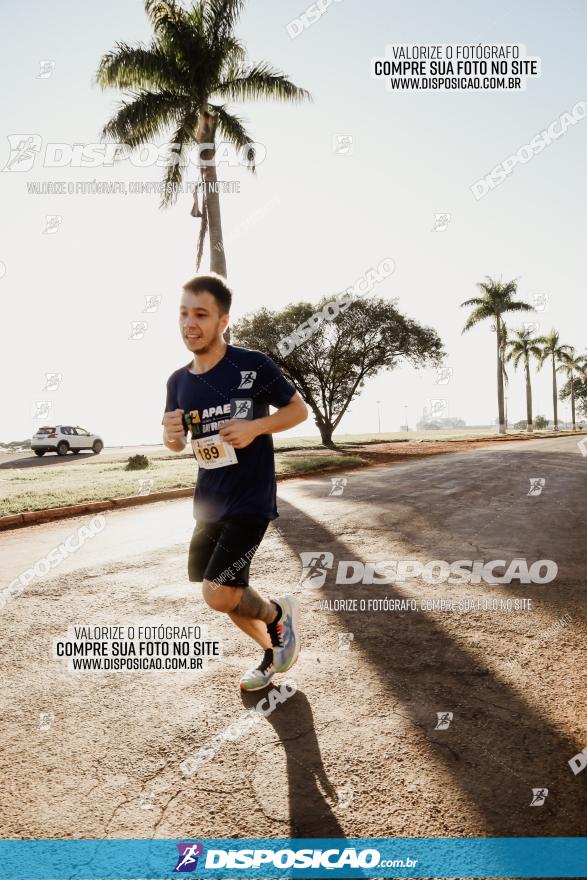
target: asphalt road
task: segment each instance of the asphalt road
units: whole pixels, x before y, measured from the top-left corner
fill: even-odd
[[[253,583],[266,595],[279,595],[300,582],[300,553],[333,554],[323,587],[301,586],[305,643],[300,661],[287,676],[296,682],[297,692],[239,739],[227,742],[188,779],[179,765],[261,699],[263,692],[243,698],[237,687],[238,677],[260,654],[228,620],[209,611],[185,575],[186,551],[192,525],[190,499],[107,513],[103,530],[2,608],[3,684],[0,709],[3,836],[29,838],[287,836],[561,836],[585,834],[586,771],[574,775],[567,762],[587,745],[585,698],[585,528],[587,524],[587,463],[573,438],[516,443],[349,473],[341,496],[330,495],[332,479],[324,475],[280,484],[280,517],[270,529],[252,564]],[[68,672],[51,657],[51,642],[71,625],[157,625],[163,622],[206,624],[223,645],[223,657],[200,672]],[[336,585],[338,562],[494,560],[555,560],[559,574],[550,584],[429,584],[416,577],[403,583]],[[0,535],[1,578],[4,586],[90,520],[86,517]],[[449,611],[334,610],[334,600],[410,599],[487,599],[489,610]],[[507,611],[507,599],[531,599],[531,609]],[[534,789],[549,789],[542,806],[531,806]],[[491,600],[504,600],[504,609],[491,610]]]
[[[43,456],[38,456],[31,451],[17,452],[0,452],[0,469],[9,469],[29,467],[50,467],[54,465],[84,461],[91,462],[98,462],[104,458],[118,458],[138,454],[152,455],[154,451],[164,450],[163,444],[146,446],[122,447],[105,447],[99,455],[95,455],[91,450],[82,450],[77,454],[70,452],[65,456],[60,456],[50,451]]]

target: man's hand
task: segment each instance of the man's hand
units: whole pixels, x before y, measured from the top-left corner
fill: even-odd
[[[222,439],[227,442],[235,448],[243,448],[247,446],[259,435],[259,431],[254,420],[242,419],[231,419],[218,431]]]
[[[163,418],[164,434],[164,444],[173,451],[180,451],[184,448],[186,441],[186,431],[183,422],[183,410],[178,409],[165,413]]]

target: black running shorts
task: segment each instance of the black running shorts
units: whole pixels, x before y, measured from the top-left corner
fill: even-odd
[[[190,544],[188,562],[188,573],[190,582],[200,582],[205,579],[221,585],[236,587],[245,587],[249,585],[249,574],[250,562],[266,531],[269,520],[261,516],[245,514],[227,517],[216,522],[197,522]]]

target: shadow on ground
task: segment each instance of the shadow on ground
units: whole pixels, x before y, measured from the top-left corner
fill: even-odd
[[[288,790],[291,833],[293,837],[322,837],[345,838],[344,833],[327,799],[336,804],[337,793],[327,776],[324,768],[310,704],[305,694],[298,690],[291,698],[265,719],[273,727],[283,746],[287,763]],[[242,693],[242,699],[246,708],[254,708],[259,699],[259,693]]]
[[[354,632],[353,650],[359,649],[380,678],[392,701],[399,699],[417,732],[426,737],[430,755],[442,763],[460,789],[484,818],[487,834],[497,836],[570,836],[584,834],[584,781],[573,775],[567,762],[583,747],[536,710],[519,690],[491,672],[487,665],[435,621],[439,618],[419,611],[401,615],[336,611],[341,630]],[[565,486],[570,479],[576,483],[578,465],[585,462],[552,451],[530,458],[512,451],[507,457],[491,452],[449,458],[454,465],[451,480],[444,482],[430,459],[411,468],[413,495],[405,491],[406,474],[398,468],[361,475],[361,490],[353,500],[354,540],[357,535],[356,522],[380,532],[378,541],[395,532],[414,550],[414,555],[400,558],[439,559],[477,558],[470,545],[481,546],[485,559],[520,556],[544,558],[558,549],[562,572],[577,573],[584,554],[570,530],[583,522],[587,511],[565,503]],[[342,539],[346,525],[343,510],[330,527],[280,498],[280,533],[295,554],[318,550],[331,552],[337,560],[375,561],[373,556],[365,558]],[[405,598],[405,593],[394,584],[338,587],[331,571],[322,589],[307,591],[315,598]],[[527,497],[528,478],[539,476],[541,467],[551,482],[551,498],[540,512],[528,505],[538,499]],[[433,728],[438,711],[454,711],[450,736]],[[548,787],[549,796],[541,809],[529,809],[533,788]],[[533,584],[529,592],[557,601],[554,584],[545,595],[544,588]],[[362,705],[347,705],[347,710],[360,726]],[[481,468],[478,493],[466,490],[475,478],[474,468]],[[371,488],[375,493],[377,509],[371,516],[367,499]],[[307,487],[308,494],[324,496],[324,483]],[[557,681],[565,681],[565,669],[559,669]],[[487,484],[495,486],[494,495],[488,498]],[[386,480],[385,495],[381,492],[381,480]],[[472,627],[465,615],[462,626]],[[349,474],[348,495],[353,492]]]

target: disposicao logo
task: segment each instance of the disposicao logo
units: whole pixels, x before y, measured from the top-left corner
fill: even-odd
[[[174,873],[190,873],[194,871],[197,866],[199,857],[203,854],[203,844],[182,843],[177,845],[179,853],[177,863],[174,869]]]
[[[372,849],[357,850],[354,846],[343,849],[303,849],[295,850],[288,848],[276,850],[266,849],[236,849],[224,850],[208,849],[206,856],[205,869],[247,869],[268,866],[278,869],[290,868],[299,869],[324,869],[331,870],[347,868],[365,870],[380,865],[380,855],[378,850]]]

